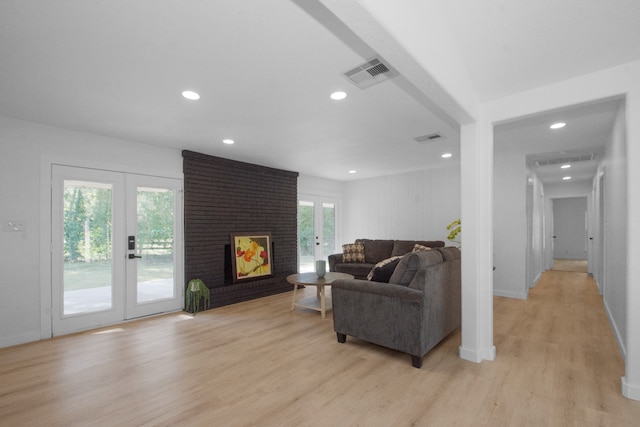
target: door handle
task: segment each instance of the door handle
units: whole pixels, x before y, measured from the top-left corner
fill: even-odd
[[[134,254],[128,254],[128,259],[142,258],[142,256],[138,256]]]

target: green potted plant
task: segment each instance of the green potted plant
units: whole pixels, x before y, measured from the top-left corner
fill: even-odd
[[[446,227],[449,232],[447,239],[450,241],[458,244],[461,245],[460,241],[456,240],[457,236],[461,233],[461,219],[457,219],[453,221]]]
[[[185,306],[184,310],[195,315],[201,309],[201,302],[204,304],[203,309],[209,308],[210,304],[210,292],[209,290],[201,279],[191,279],[188,283],[185,295]]]

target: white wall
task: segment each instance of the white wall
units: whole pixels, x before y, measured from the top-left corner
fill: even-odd
[[[604,283],[599,284],[603,292],[604,304],[622,352],[625,357],[627,353],[627,286],[633,286],[635,283],[627,283],[627,213],[627,169],[625,115],[624,103],[618,112],[611,136],[607,143],[605,157],[600,166],[599,171],[604,173],[604,241],[602,245],[604,253]]]
[[[344,187],[344,228],[343,239],[339,244],[353,242],[356,238],[423,240],[442,240],[448,243],[446,226],[452,221],[460,217],[460,166],[444,167],[401,174],[347,182]]]
[[[51,321],[47,318],[50,305],[41,314],[41,302],[50,298],[50,286],[46,255],[48,245],[41,222],[43,215],[50,211],[50,207],[42,205],[43,196],[49,191],[48,186],[43,187],[43,182],[47,182],[47,167],[42,167],[53,161],[86,166],[105,165],[113,170],[177,177],[182,177],[182,159],[180,151],[164,149],[95,135],[70,131],[7,118],[0,117],[0,221],[11,220],[25,221],[26,227],[24,232],[0,232],[0,338],[0,347],[36,340],[49,335],[50,331],[42,330]]]
[[[309,176],[300,174],[298,178],[298,187],[297,189],[298,193],[310,194],[319,196],[332,197],[341,199],[343,195],[345,182]]]
[[[546,226],[544,189],[543,185],[536,173],[530,170],[529,173],[529,183],[531,190],[527,192],[531,199],[528,202],[528,225],[531,229],[528,243],[527,268],[527,284],[529,288],[534,287],[537,282],[540,278],[542,273],[546,268],[544,257],[546,243],[545,238]]]
[[[591,195],[592,187],[591,182],[587,181],[580,181],[578,182],[573,182],[553,184],[549,184],[545,185],[545,195],[549,198],[560,198],[589,196]]]
[[[494,274],[493,291],[495,295],[517,298],[526,299],[529,287],[526,274],[528,241],[527,236],[527,187],[529,175],[524,155],[503,154],[497,149],[494,153],[494,222],[493,226],[494,252],[494,264],[496,268]]]

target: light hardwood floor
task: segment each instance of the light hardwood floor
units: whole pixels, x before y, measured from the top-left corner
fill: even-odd
[[[172,314],[123,324],[113,327],[0,350],[0,426],[412,426],[636,426],[640,424],[640,402],[628,400],[621,395],[620,377],[624,374],[623,363],[593,280],[583,273],[548,271],[526,301],[496,297],[494,304],[496,360],[477,364],[457,358],[460,331],[451,335],[425,357],[422,369],[412,368],[409,356],[350,338],[343,344],[337,343],[330,314],[323,320],[317,312],[301,310],[290,312],[291,292],[204,312],[195,316]],[[303,293],[316,292],[308,287]]]
[[[579,272],[588,273],[588,260],[561,259],[553,259],[553,271],[564,271]]]

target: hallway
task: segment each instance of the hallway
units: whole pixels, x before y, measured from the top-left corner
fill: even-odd
[[[546,271],[536,287],[530,290],[529,299],[521,302],[496,297],[494,315],[496,321],[495,342],[499,356],[509,358],[516,364],[525,363],[530,369],[526,395],[532,405],[538,404],[541,411],[549,410],[549,418],[541,417],[540,421],[546,420],[551,425],[576,425],[576,420],[582,420],[582,425],[633,425],[640,409],[640,403],[621,397],[621,378],[624,374],[624,363],[595,282],[586,272],[586,261],[564,263],[554,263],[554,270]],[[622,416],[620,404],[629,407],[635,415]],[[578,267],[585,272],[559,271]]]

